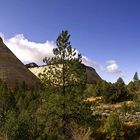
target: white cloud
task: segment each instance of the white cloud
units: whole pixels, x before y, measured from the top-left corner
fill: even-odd
[[[26,63],[34,62],[38,64],[43,64],[42,60],[43,60],[44,57],[52,57],[53,55],[52,51],[55,46],[56,48],[56,46],[53,41],[47,41],[44,43],[38,43],[29,41],[27,38],[25,38],[23,34],[18,34],[8,39],[5,39],[4,35],[1,32],[0,35],[3,38],[4,42],[11,51],[23,62]],[[96,62],[92,60],[85,56],[82,57],[82,62],[86,65],[90,66],[94,66],[96,63]],[[76,53],[78,54],[79,53],[76,49]]]
[[[119,68],[119,66],[115,60],[110,60],[106,62],[107,64],[106,68],[105,68],[108,73],[117,74],[121,75],[120,74],[122,75],[122,72]]]
[[[55,46],[54,42],[50,41],[46,41],[45,43],[40,43],[32,42],[25,38],[23,34],[19,34],[9,39],[4,39],[4,41],[7,46],[21,61],[25,63],[34,62],[38,64],[42,64],[43,62],[43,58],[47,56],[48,57],[54,56],[53,55],[52,51]],[[3,39],[4,36],[1,34]]]
[[[110,64],[116,64],[116,61],[114,60],[109,60],[105,63]]]
[[[117,73],[118,71],[118,66],[115,62],[114,64],[111,64],[106,67],[107,71],[111,73]]]
[[[90,67],[95,66],[96,62],[92,60],[85,56],[82,56],[82,63],[88,66],[92,66]]]

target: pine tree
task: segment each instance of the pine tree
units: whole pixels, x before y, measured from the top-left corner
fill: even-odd
[[[139,80],[138,73],[136,72],[133,78],[135,87],[136,87],[136,89],[138,92],[140,88],[139,85]]]
[[[124,81],[120,76],[117,80],[116,84],[121,85],[125,85]]]
[[[134,82],[139,80],[138,73],[136,71],[133,78]]]
[[[114,100],[117,102],[122,102],[120,101],[128,100],[129,97],[127,89],[124,82],[122,78],[121,77],[119,78],[118,79],[116,83],[115,82],[116,94],[114,94]]]
[[[85,67],[81,62],[81,55],[76,53],[76,50],[72,48],[69,40],[70,36],[67,31],[62,31],[62,32],[58,37],[56,41],[57,48],[53,49],[53,51],[54,57],[50,58],[45,58],[44,61],[48,66],[44,72],[44,73],[40,75],[44,84],[46,85],[47,91],[46,101],[44,105],[49,122],[47,123],[52,125],[50,125],[50,128],[48,124],[45,129],[47,133],[51,131],[53,133],[53,137],[56,133],[56,135],[62,137],[59,139],[67,139],[68,131],[68,126],[71,120],[76,120],[76,121],[84,123],[84,122],[89,120],[88,115],[91,114],[90,105],[84,102],[85,97],[84,92],[86,85],[86,78],[85,71],[86,71]]]

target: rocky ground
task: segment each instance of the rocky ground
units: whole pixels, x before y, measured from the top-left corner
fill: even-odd
[[[106,104],[102,103],[101,99],[102,101],[101,97],[99,97],[97,98],[91,99],[89,100],[93,102],[93,108],[92,106],[93,114],[94,115],[98,115],[106,118],[113,112],[117,112],[119,116],[119,117],[123,122],[127,124],[131,124],[140,123],[140,111],[135,111],[134,109],[134,105],[132,101],[127,101],[125,102],[128,108],[127,109],[125,113],[122,106],[123,103],[111,104]]]

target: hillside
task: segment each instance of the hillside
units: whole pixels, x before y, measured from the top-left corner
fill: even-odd
[[[88,83],[94,83],[96,81],[101,81],[102,80],[100,76],[98,74],[94,68],[87,66],[85,66],[86,68],[87,79]],[[30,64],[26,64],[26,66],[32,73],[38,77],[39,72],[40,73],[43,73],[44,69],[48,67],[46,66],[38,66],[37,64],[33,63],[28,63]]]
[[[1,37],[0,40],[0,77],[1,81],[5,82],[9,88],[13,88],[12,89],[16,86],[17,82],[21,84],[23,83],[21,82],[26,82],[27,86],[31,87],[36,85],[36,84],[40,82],[38,78],[33,75],[24,65],[12,52],[4,43]]]

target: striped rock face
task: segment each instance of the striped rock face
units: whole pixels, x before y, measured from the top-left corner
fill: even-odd
[[[37,84],[40,80],[26,68],[22,62],[11,52],[3,42],[2,38],[0,38],[0,80],[6,83],[9,88],[14,88],[17,82],[20,83],[24,82],[28,85],[27,86],[31,87]]]

